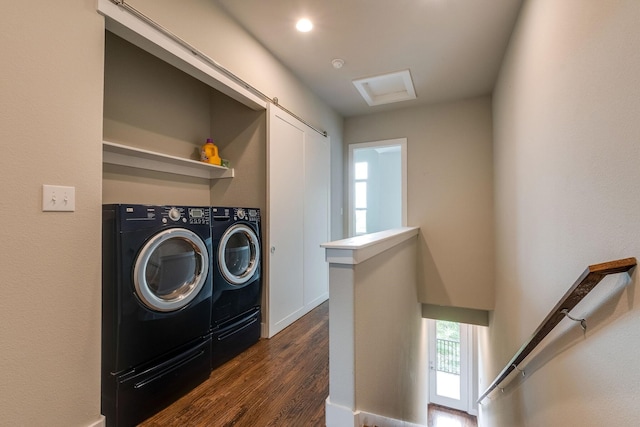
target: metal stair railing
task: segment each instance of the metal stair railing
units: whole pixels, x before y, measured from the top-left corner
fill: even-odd
[[[577,319],[568,314],[606,275],[627,272],[637,265],[636,258],[627,258],[589,266],[560,300],[543,321],[529,339],[518,351],[476,402],[479,403],[504,381],[512,371],[516,370],[524,375],[524,370],[517,367],[553,329],[566,317],[581,323],[582,328],[586,330],[586,324],[585,319]]]

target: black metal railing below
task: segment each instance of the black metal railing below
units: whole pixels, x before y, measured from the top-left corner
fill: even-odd
[[[437,371],[458,375],[460,375],[460,342],[451,340],[441,339],[436,340],[437,363],[436,367]]]

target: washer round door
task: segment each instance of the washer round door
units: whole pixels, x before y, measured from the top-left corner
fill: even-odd
[[[252,279],[259,266],[260,256],[260,249],[258,237],[251,227],[245,224],[235,224],[226,230],[222,236],[219,244],[217,253],[219,270],[226,281],[233,285],[239,286],[245,284]]]
[[[153,236],[143,247],[136,258],[134,266],[134,284],[136,292],[141,301],[149,308],[157,311],[166,312],[178,310],[185,306],[196,297],[205,284],[209,267],[209,258],[206,245],[198,235],[189,230],[180,228],[171,228],[163,231]]]

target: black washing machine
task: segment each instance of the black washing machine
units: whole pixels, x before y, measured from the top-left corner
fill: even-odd
[[[261,327],[261,228],[260,210],[255,208],[211,207],[211,214],[213,253],[212,266],[213,290],[212,321],[211,325],[212,337],[212,368],[217,367],[239,354],[259,340]]]
[[[131,205],[103,205],[102,324],[102,410],[108,426],[132,426],[147,418],[208,378],[211,368],[211,337],[210,333],[212,284],[210,266],[212,250],[210,215],[210,207]]]

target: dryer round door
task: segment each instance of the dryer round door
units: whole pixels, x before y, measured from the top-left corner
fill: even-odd
[[[136,258],[134,266],[134,284],[136,292],[141,301],[149,308],[157,311],[166,312],[178,310],[185,306],[196,297],[205,284],[209,266],[209,257],[206,245],[198,235],[189,230],[180,228],[171,228],[163,231],[153,236],[143,247]]]
[[[219,270],[226,281],[233,285],[239,286],[245,284],[252,279],[259,266],[260,258],[260,247],[258,237],[251,227],[245,224],[235,224],[227,229],[221,238],[217,253]]]

